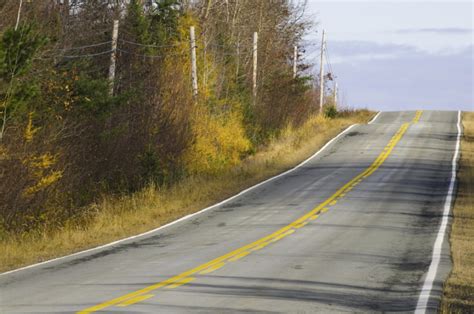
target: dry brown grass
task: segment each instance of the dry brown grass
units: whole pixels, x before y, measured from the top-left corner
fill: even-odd
[[[245,188],[294,166],[309,156],[343,129],[352,124],[367,122],[374,114],[365,110],[345,117],[330,120],[319,117],[313,118],[297,130],[290,128],[284,131],[281,137],[260,150],[257,154],[247,159],[239,166],[215,176],[189,178],[169,188],[158,188],[150,186],[135,194],[121,197],[104,197],[102,201],[91,206],[90,211],[94,212],[93,219],[87,224],[72,224],[60,231],[52,233],[44,232],[21,238],[8,238],[0,242],[0,272],[25,265],[93,247],[115,240],[152,229],[184,216],[230,196]]]
[[[458,186],[457,195],[453,209],[454,218],[450,235],[451,251],[453,262],[453,269],[448,279],[444,285],[444,292],[441,309],[441,313],[474,313],[474,112],[463,113],[463,121],[464,133],[461,144],[461,151],[460,168],[458,174]]]

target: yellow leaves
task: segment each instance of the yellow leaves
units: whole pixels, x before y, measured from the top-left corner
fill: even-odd
[[[44,153],[46,154],[41,155],[38,157],[34,157],[30,159],[30,164],[33,168],[38,169],[47,169],[54,165],[56,161],[56,156],[54,156],[49,153]]]
[[[32,141],[35,134],[41,128],[35,128],[33,125],[33,118],[34,112],[30,112],[28,115],[28,122],[24,133],[24,137],[27,143],[28,143]]]
[[[188,170],[192,173],[204,172],[205,173],[213,173],[228,167],[240,163],[242,155],[248,151],[251,146],[250,141],[246,138],[241,117],[238,113],[234,112],[223,113],[219,115],[213,115],[206,111],[201,111],[196,118],[193,127],[195,136],[195,140],[191,148],[185,155],[185,164]]]
[[[27,195],[32,195],[46,188],[54,183],[59,180],[62,176],[62,171],[52,171],[51,173],[45,176],[40,178],[39,182],[33,186],[30,187],[25,190],[24,194]]]
[[[31,196],[45,189],[58,181],[62,176],[63,172],[58,170],[53,170],[52,168],[56,163],[57,159],[57,155],[53,155],[49,153],[47,153],[34,157],[29,158],[23,161],[23,162],[30,170],[32,174],[32,179],[34,182],[34,184],[25,189],[23,193],[24,196]]]
[[[193,16],[189,14],[186,14],[180,17],[177,29],[181,39],[187,39],[189,38],[189,31],[191,26],[195,26],[196,28],[196,34],[200,34],[201,32],[200,28],[199,27],[199,22]],[[189,42],[186,40],[186,44],[187,43]]]

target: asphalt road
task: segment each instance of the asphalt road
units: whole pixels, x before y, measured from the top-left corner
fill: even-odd
[[[421,112],[388,112],[380,114],[372,124],[355,126],[331,143],[319,154],[297,169],[249,191],[226,203],[147,235],[100,249],[0,276],[0,313],[29,312],[40,313],[92,311],[116,312],[191,313],[290,312],[294,313],[335,312],[414,312],[430,262],[451,177],[451,166],[456,144],[458,113],[425,111]],[[450,271],[449,243],[445,237],[439,267],[428,304],[428,313],[438,308],[442,282]]]

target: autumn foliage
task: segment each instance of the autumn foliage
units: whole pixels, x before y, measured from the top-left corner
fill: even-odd
[[[63,227],[72,221],[86,221],[95,215],[86,206],[104,194],[119,194],[137,191],[150,184],[169,187],[187,176],[211,176],[237,165],[288,127],[302,125],[316,110],[312,77],[304,74],[308,66],[302,60],[298,66],[301,74],[293,78],[292,67],[293,46],[299,45],[309,24],[301,16],[303,7],[291,1],[277,0],[182,1],[178,0],[151,1],[99,1],[85,0],[76,2],[47,0],[24,2],[19,28],[14,28],[18,6],[14,1],[0,1],[0,111],[1,115],[0,164],[0,235]],[[191,24],[197,28],[197,41],[199,92],[197,98],[192,96],[189,30]],[[120,20],[114,93],[110,96],[108,76],[112,26],[115,19]],[[259,62],[257,99],[252,96],[252,32],[259,32]]]

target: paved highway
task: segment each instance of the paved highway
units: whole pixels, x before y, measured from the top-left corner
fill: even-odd
[[[407,312],[425,310],[418,298],[423,287],[428,287],[427,312],[436,311],[443,282],[450,269],[449,244],[444,233],[440,235],[443,242],[439,267],[435,269],[432,290],[426,276],[431,263],[433,249],[443,218],[443,211],[450,186],[458,133],[458,112],[417,111],[419,112],[382,112],[371,124],[354,126],[339,136],[318,154],[296,169],[247,191],[229,201],[149,234],[95,250],[64,258],[0,276],[0,313],[30,312],[39,313],[67,312],[178,313],[258,313],[289,312],[296,313],[359,312]]]

